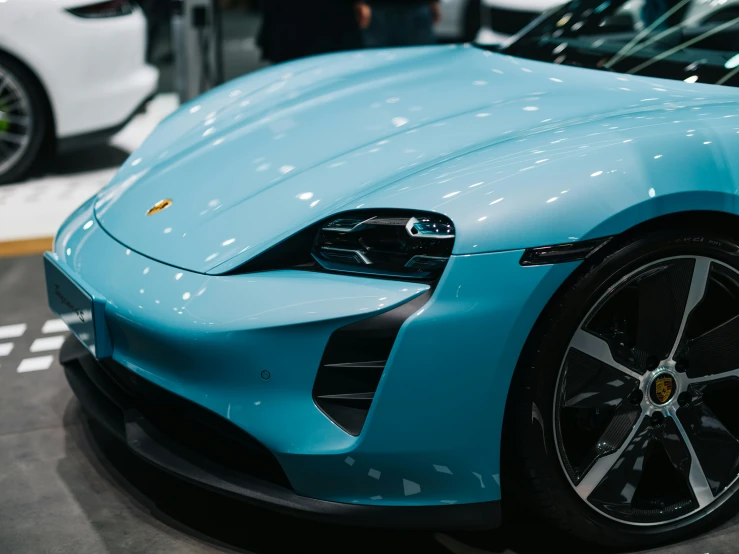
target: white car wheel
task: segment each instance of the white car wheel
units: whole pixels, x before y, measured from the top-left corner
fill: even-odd
[[[47,120],[41,94],[33,79],[23,67],[12,59],[0,56],[0,185],[22,179],[38,158],[44,138]]]

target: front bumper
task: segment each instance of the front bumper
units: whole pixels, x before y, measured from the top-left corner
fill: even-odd
[[[99,363],[73,335],[66,342],[61,353],[61,360],[69,383],[85,412],[126,444],[136,454],[153,465],[198,485],[261,507],[318,521],[335,522],[356,526],[420,529],[484,529],[497,526],[501,518],[499,502],[454,505],[393,507],[340,503],[304,497],[295,493],[276,459],[261,445],[227,421],[156,386],[141,380],[114,362]]]
[[[469,505],[490,517],[486,526],[495,525],[495,508],[486,504],[500,500],[500,439],[508,387],[523,344],[544,305],[577,264],[520,267],[521,251],[454,257],[429,301],[404,322],[392,347],[364,426],[357,437],[345,432],[318,408],[311,395],[327,344],[337,330],[408,304],[428,291],[427,286],[383,280],[292,271],[225,276],[196,274],[162,264],[127,249],[108,235],[94,220],[91,200],[66,222],[55,242],[54,260],[78,283],[102,294],[113,362],[126,371],[217,416],[261,444],[277,462],[295,496],[303,498],[308,511],[314,499],[341,504],[403,508],[431,506]],[[478,526],[479,520],[466,515],[467,526]]]

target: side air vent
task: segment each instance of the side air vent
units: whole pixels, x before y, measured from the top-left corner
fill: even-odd
[[[329,339],[313,388],[313,400],[320,410],[343,430],[354,436],[358,436],[362,429],[399,330],[406,319],[421,308],[428,300],[431,293],[427,292],[411,301],[385,313],[336,330]]]

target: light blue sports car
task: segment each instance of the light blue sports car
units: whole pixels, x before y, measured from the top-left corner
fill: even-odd
[[[546,14],[497,51],[466,45],[351,52],[281,64],[231,82],[183,106],[163,122],[104,189],[67,219],[45,259],[50,303],[74,332],[61,354],[69,381],[85,410],[149,462],[189,480],[270,509],[349,524],[417,528],[490,528],[501,520],[501,502],[523,504],[581,538],[610,545],[645,545],[679,538],[712,525],[735,509],[739,482],[739,113],[738,14],[687,26],[677,8],[636,21],[615,12],[624,2],[580,0]]]

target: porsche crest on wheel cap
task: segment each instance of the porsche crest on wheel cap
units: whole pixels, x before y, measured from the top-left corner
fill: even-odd
[[[674,377],[669,374],[663,374],[654,379],[650,387],[650,395],[653,402],[658,405],[663,405],[670,401],[673,397],[676,389]]]
[[[150,216],[164,210],[172,205],[172,200],[168,199],[163,199],[158,202],[151,207],[146,213],[147,216]]]

